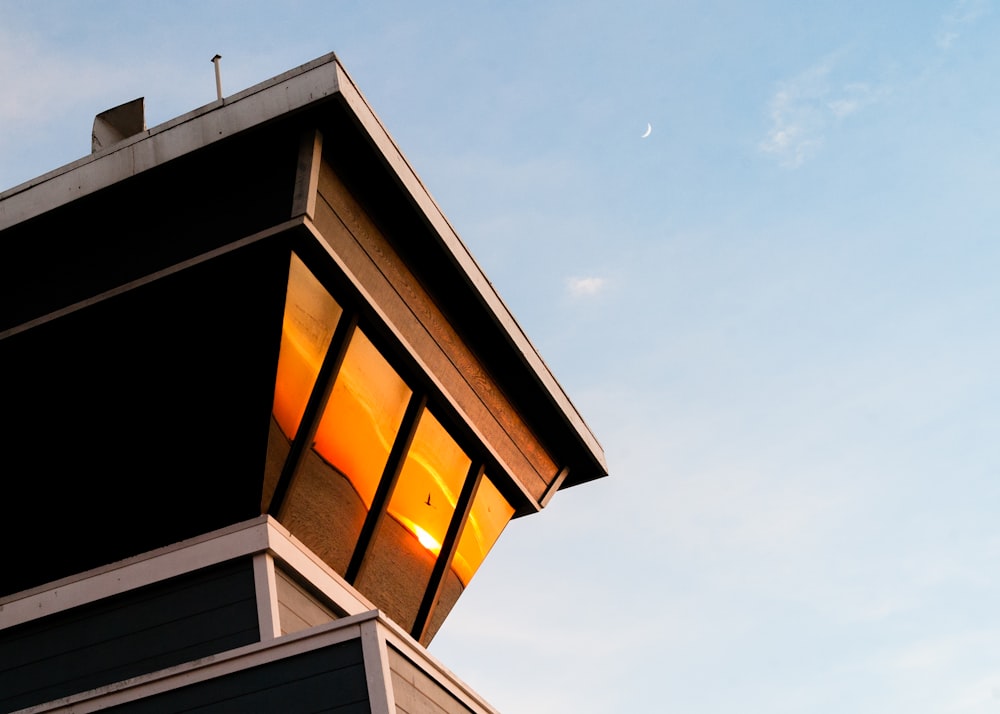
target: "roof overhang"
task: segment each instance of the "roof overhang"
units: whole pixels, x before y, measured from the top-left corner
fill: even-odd
[[[4,192],[0,194],[0,253],[6,252],[2,235],[6,230],[126,180],[243,133],[284,121],[323,127],[337,135],[337,140],[372,159],[369,175],[359,178],[359,190],[389,195],[397,209],[414,214],[426,228],[420,239],[431,242],[409,247],[414,257],[433,255],[419,277],[434,294],[444,298],[446,311],[484,334],[478,352],[508,396],[524,411],[534,431],[557,451],[568,468],[566,477],[555,486],[566,487],[607,475],[607,463],[598,441],[413,169],[334,55],[329,54],[229,97],[211,103]],[[23,329],[27,322],[0,320],[0,340]]]

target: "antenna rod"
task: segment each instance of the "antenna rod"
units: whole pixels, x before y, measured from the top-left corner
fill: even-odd
[[[215,73],[217,93],[217,97],[220,101],[223,98],[221,80],[220,65],[221,55],[217,54],[211,60],[215,66]]]

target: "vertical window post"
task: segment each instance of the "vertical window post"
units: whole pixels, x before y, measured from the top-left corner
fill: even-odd
[[[357,314],[345,312],[338,323],[309,398],[298,429],[276,485],[275,490],[268,508],[268,514],[277,518],[287,495],[306,450],[310,447],[318,425],[319,419],[332,390],[334,380],[341,367],[347,348],[358,322]]]
[[[459,540],[471,510],[475,494],[483,477],[485,467],[485,463],[473,461],[470,467],[457,502],[455,510],[415,620],[411,634],[417,640],[423,642],[447,571],[451,564],[458,547]]]
[[[360,574],[365,557],[380,523],[385,514],[390,498],[415,435],[420,416],[424,411],[427,400],[426,395],[413,393],[402,420],[396,439],[393,444],[383,473],[372,501],[371,507],[366,517],[355,549],[345,574],[345,579],[350,583],[354,584]]]

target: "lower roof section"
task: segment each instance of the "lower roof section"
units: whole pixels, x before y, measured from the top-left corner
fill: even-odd
[[[20,637],[37,622],[42,632],[65,625],[70,614],[108,602],[117,605],[145,589],[186,582],[202,573],[218,573],[220,566],[232,572],[234,563],[252,563],[251,600],[256,599],[259,631],[250,643],[97,686],[17,710],[23,713],[112,711],[133,714],[168,711],[185,711],[208,705],[227,711],[270,711],[288,713],[315,711],[391,713],[421,711],[470,712],[478,714],[496,714],[492,707],[334,573],[269,517],[260,518],[0,600],[0,640]],[[309,620],[307,599],[325,613],[311,623],[292,619],[282,609],[292,607]],[[287,580],[293,580],[302,598],[289,606]],[[60,667],[53,667],[53,676],[61,676]],[[35,659],[43,656],[33,644]],[[48,642],[59,639],[46,632]],[[185,584],[176,591],[190,590]]]
[[[268,555],[308,583],[347,615],[361,614],[376,609],[373,605],[270,516],[260,516],[253,519],[113,563],[0,598],[0,631],[90,603],[243,557]]]
[[[321,711],[342,714],[403,714],[407,712],[430,711],[477,714],[496,714],[496,710],[434,660],[401,637],[376,611],[334,622],[326,627],[251,646],[20,710],[15,714],[86,714],[99,711],[121,714],[151,714],[200,710],[209,706],[218,711],[259,711],[292,714]]]

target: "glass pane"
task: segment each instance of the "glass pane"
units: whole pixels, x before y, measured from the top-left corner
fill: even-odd
[[[319,370],[342,312],[339,305],[298,257],[292,252],[291,257],[283,318],[271,424],[268,443],[261,511],[266,511],[290,447],[290,443],[296,433]]]
[[[291,258],[288,288],[284,313],[274,401],[274,416],[284,434],[290,439],[294,437],[337,323],[343,310],[297,256],[293,253]]]
[[[474,499],[470,515],[463,529],[456,554],[452,564],[452,568],[464,586],[468,583],[513,515],[514,509],[506,500],[489,478],[484,476],[479,485]]]
[[[449,571],[447,571],[424,638],[424,644],[429,643],[486,556],[513,515],[514,510],[489,478],[484,476],[481,480],[473,500],[471,511],[460,536],[458,547]]]
[[[357,583],[358,589],[408,631],[412,626],[454,511],[456,502],[472,461],[433,416],[425,411],[421,416],[411,448],[406,458],[387,510],[387,517],[383,519]]]
[[[334,466],[350,480],[365,506],[366,510],[370,508],[379,481],[411,395],[411,390],[362,332],[358,330],[351,342],[328,404],[314,438],[314,448],[326,462]]]
[[[280,515],[281,522],[330,566],[343,575],[349,562],[410,398],[411,390],[361,331],[357,329],[351,341],[315,435],[312,448],[305,457]]]

